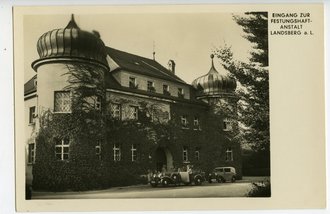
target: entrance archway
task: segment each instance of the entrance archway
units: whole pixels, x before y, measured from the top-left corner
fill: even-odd
[[[165,165],[167,170],[169,170],[173,168],[173,157],[169,149],[167,148],[162,148],[160,147],[156,149],[155,154],[156,169],[157,171],[161,171],[163,166]]]

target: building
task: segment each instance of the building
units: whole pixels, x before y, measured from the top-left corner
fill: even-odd
[[[238,171],[238,180],[241,176],[241,146],[233,138],[237,125],[235,121],[237,96],[235,95],[236,81],[228,76],[219,74],[213,64],[213,55],[211,55],[211,68],[207,74],[198,78],[190,85],[175,75],[175,61],[169,60],[167,69],[154,59],[146,58],[105,46],[98,32],[88,32],[80,29],[73,17],[65,28],[52,30],[41,35],[37,43],[37,50],[40,57],[31,64],[37,74],[24,85],[26,136],[26,166],[27,180],[33,180],[33,188],[59,191],[70,189],[79,190],[100,188],[144,182],[143,175],[149,170],[160,170],[164,166],[169,170],[188,163],[207,172],[218,166],[234,166]],[[81,88],[91,94],[84,101],[95,110],[98,119],[85,119],[75,118],[76,95]],[[80,125],[88,127],[90,132],[82,131],[77,135],[78,125],[71,125],[83,121]],[[77,84],[78,76],[83,77],[76,88],[71,86]],[[57,121],[57,126],[53,125]]]

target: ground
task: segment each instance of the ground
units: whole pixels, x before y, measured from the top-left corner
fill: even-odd
[[[94,191],[74,192],[32,192],[32,199],[83,199],[87,198],[94,199],[121,198],[181,198],[212,197],[245,197],[246,195],[252,187],[252,182],[260,182],[270,178],[260,177],[244,177],[243,180],[238,181],[234,183],[211,183],[205,182],[200,186],[183,186],[158,187],[154,188],[148,185],[140,185],[124,187],[119,187],[103,190]]]

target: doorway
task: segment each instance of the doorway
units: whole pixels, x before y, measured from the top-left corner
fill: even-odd
[[[165,164],[167,171],[168,171],[173,168],[173,157],[169,149],[167,148],[162,148],[160,147],[156,149],[155,154],[155,158],[156,170],[158,171],[162,171],[162,168]]]

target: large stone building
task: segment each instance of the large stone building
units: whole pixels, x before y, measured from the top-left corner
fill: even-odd
[[[213,64],[213,58],[211,54],[211,67],[208,73],[198,78],[190,85],[175,75],[175,61],[169,60],[168,69],[154,60],[105,46],[97,32],[88,32],[80,29],[73,18],[64,29],[57,29],[44,33],[37,42],[37,50],[40,57],[31,64],[37,74],[24,85],[26,136],[26,168],[27,180],[33,179],[33,188],[38,189],[47,189],[52,190],[104,188],[117,185],[126,185],[143,181],[141,175],[146,174],[147,170],[160,170],[164,165],[168,170],[188,163],[207,172],[218,166],[234,166],[241,178],[241,146],[233,137],[237,123],[235,122],[237,98],[235,94],[236,81],[228,76],[219,74]],[[92,96],[88,103],[92,103],[95,109],[100,111],[104,117],[109,117],[111,122],[93,125],[103,130],[101,138],[75,137],[71,134],[56,132],[40,135],[48,128],[44,120],[55,120],[57,116],[63,117],[70,116],[74,110],[73,96],[75,92],[73,88],[72,73],[86,68],[96,72],[104,87],[104,96]],[[71,119],[64,119],[61,130],[65,130],[66,122]],[[229,109],[230,114],[222,112],[224,108]]]

